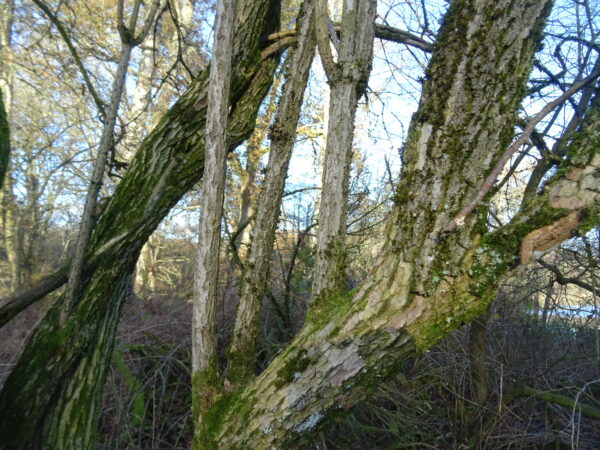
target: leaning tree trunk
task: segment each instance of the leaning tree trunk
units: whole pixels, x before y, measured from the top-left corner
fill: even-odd
[[[275,235],[280,213],[280,207],[293,146],[302,102],[311,64],[314,57],[316,43],[314,35],[314,1],[305,1],[298,20],[298,44],[296,50],[290,50],[283,89],[274,121],[269,134],[271,142],[265,180],[260,196],[250,252],[243,277],[240,298],[230,350],[226,376],[231,381],[237,384],[243,384],[252,378],[254,365],[256,361],[256,343],[259,331],[260,306],[267,289],[267,284]]]
[[[206,110],[206,71],[195,79],[187,93],[174,105],[145,140],[96,225],[90,240],[88,255],[95,255],[93,270],[83,273],[81,299],[62,327],[57,320],[61,301],[54,305],[32,334],[19,361],[13,370],[0,394],[0,434],[5,445],[12,449],[33,447],[90,449],[93,445],[98,414],[98,405],[112,351],[114,335],[123,300],[123,293],[142,245],[171,208],[202,177],[204,154],[203,132]],[[235,64],[233,68],[230,98],[231,104],[228,134],[230,148],[234,147],[251,133],[260,103],[269,89],[278,58],[269,57],[271,50],[261,48],[263,36],[275,31],[279,23],[279,3],[274,0],[240,0],[237,11],[233,52]]]
[[[581,136],[571,143],[577,157],[564,162],[568,180],[561,170],[544,195],[532,202],[507,226],[492,233],[487,231],[484,207],[466,218],[454,232],[445,232],[448,224],[474,197],[513,136],[513,125],[529,72],[531,58],[540,38],[545,16],[550,8],[550,1],[455,0],[445,17],[428,71],[421,104],[412,122],[404,155],[405,163],[381,259],[357,293],[344,297],[323,297],[310,307],[304,329],[258,378],[241,390],[224,395],[211,411],[213,425],[204,438],[217,448],[281,448],[341,409],[352,406],[416,351],[426,349],[450,331],[478,316],[494,294],[500,277],[536,251],[564,239],[570,229],[598,222],[596,198],[599,187],[592,181],[600,169],[598,105]],[[555,238],[552,243],[543,238],[544,233]]]

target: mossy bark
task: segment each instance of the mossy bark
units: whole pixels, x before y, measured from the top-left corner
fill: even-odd
[[[209,434],[214,448],[285,448],[289,443],[314,430],[318,425],[360,401],[396,370],[401,363],[419,351],[425,350],[451,331],[479,316],[493,298],[500,278],[512,268],[519,266],[521,244],[530,232],[553,222],[566,212],[553,206],[553,195],[565,180],[559,175],[550,184],[539,200],[504,229],[480,237],[475,228],[470,247],[464,251],[454,272],[435,281],[436,274],[432,272],[432,283],[436,284],[426,296],[415,291],[415,263],[402,261],[390,248],[359,291],[348,298],[338,297],[322,298],[310,308],[306,326],[283,353],[253,382],[217,403],[212,411],[212,427]],[[582,129],[582,135],[596,134],[596,139],[582,140],[573,150],[583,150],[587,157],[578,163],[565,163],[565,167],[588,173],[590,177],[600,174],[596,126]],[[580,178],[576,198],[589,196],[590,179]],[[583,215],[591,218],[597,205],[590,200],[580,210]],[[600,187],[596,186],[594,191],[597,196]],[[600,223],[596,214],[595,223]]]
[[[533,2],[485,0],[453,1],[444,22],[429,68],[421,105],[412,123],[405,153],[405,166],[399,186],[383,256],[360,289],[349,298],[328,295],[311,307],[303,330],[263,373],[245,387],[215,403],[208,437],[216,448],[284,448],[291,441],[312,430],[329,417],[359,401],[410,356],[429,347],[451,331],[479,316],[495,293],[500,278],[520,262],[521,244],[533,233],[571,213],[563,206],[569,193],[582,201],[572,208],[586,217],[593,215],[598,188],[590,182],[600,169],[593,114],[582,135],[591,135],[592,139],[573,140],[573,154],[586,155],[564,163],[577,166],[581,175],[574,185],[565,186],[560,174],[549,184],[547,192],[526,208],[509,225],[493,233],[487,232],[483,207],[452,233],[444,232],[446,224],[471,200],[512,138],[515,116],[528,78],[530,63],[551,3],[544,0]]]
[[[101,253],[93,270],[83,277],[81,300],[61,327],[58,320],[59,301],[51,309],[33,333],[0,394],[0,432],[4,445],[12,449],[31,448],[92,448],[95,435],[99,401],[112,351],[114,334],[127,285],[141,247],[169,210],[202,177],[204,154],[203,132],[206,110],[206,71],[195,79],[188,90],[162,119],[144,142],[95,226],[91,237],[89,254]],[[234,40],[234,62],[230,97],[231,107],[228,134],[229,147],[233,148],[249,135],[253,128],[258,108],[269,89],[277,63],[277,57],[261,61],[262,37],[274,31],[279,24],[279,2],[272,0],[250,1],[241,0],[238,4]]]
[[[259,316],[261,303],[266,291],[276,228],[280,214],[280,205],[295,137],[303,97],[308,78],[310,66],[315,53],[314,20],[313,2],[309,1],[304,3],[298,22],[298,32],[299,36],[297,48],[288,55],[288,68],[285,75],[285,82],[273,125],[269,135],[271,143],[266,176],[259,200],[251,250],[247,263],[247,269],[244,275],[239,305],[230,349],[226,377],[235,384],[243,384],[254,376],[253,368],[256,360],[256,342],[259,330]]]
[[[2,96],[2,92],[0,90],[0,189],[2,188],[5,176],[8,171],[8,167],[10,150],[10,146],[9,127],[5,108]]]

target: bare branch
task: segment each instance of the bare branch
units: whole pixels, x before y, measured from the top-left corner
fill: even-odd
[[[536,261],[545,268],[554,274],[555,278],[555,282],[559,284],[564,286],[570,284],[578,286],[595,294],[596,295],[600,295],[600,289],[596,288],[590,284],[585,282],[578,278],[572,277],[565,277],[558,267],[547,262],[541,258]]]
[[[520,137],[504,152],[488,176],[472,201],[456,215],[445,228],[443,232],[451,232],[464,223],[465,218],[479,205],[486,194],[490,191],[505,165],[516,151],[525,143],[528,141],[536,126],[541,120],[553,110],[587,85],[597,79],[600,74],[600,70],[596,70],[589,76],[574,85],[559,97],[542,108],[542,110],[531,119],[528,123]]]
[[[330,19],[328,14],[326,2],[325,0],[316,0],[315,5],[315,30],[317,43],[322,64],[328,79],[332,80],[337,78],[337,73],[339,69],[335,61],[331,50],[329,34],[327,23]]]
[[[36,5],[40,8],[49,19],[56,27],[67,46],[75,62],[81,73],[86,86],[91,95],[102,118],[104,119],[106,115],[105,112],[105,105],[96,91],[87,71],[72,42],[70,37],[62,23],[43,0],[33,0]]]

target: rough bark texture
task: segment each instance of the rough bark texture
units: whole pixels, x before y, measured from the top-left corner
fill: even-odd
[[[21,357],[0,394],[0,431],[4,444],[12,449],[32,447],[91,449],[95,433],[98,404],[112,350],[114,334],[122,304],[123,292],[142,245],[171,208],[202,176],[204,155],[203,133],[206,109],[206,71],[195,79],[189,89],[169,111],[145,140],[96,225],[90,240],[89,254],[101,253],[93,270],[83,278],[81,300],[61,328],[58,323],[58,305],[52,308],[32,334]],[[234,62],[230,96],[231,106],[228,134],[230,149],[250,135],[260,103],[268,91],[277,62],[276,57],[261,62],[261,38],[274,31],[279,24],[279,3],[271,0],[245,1],[238,2],[234,42]]]
[[[345,244],[347,205],[355,114],[359,97],[364,93],[371,70],[376,2],[370,0],[344,1],[341,36],[337,63],[329,61],[323,50],[329,48],[329,42],[323,43],[318,34],[320,51],[331,89],[330,97],[334,100],[330,102],[327,144],[326,143],[319,210],[316,256],[313,278],[312,296],[313,300],[323,293],[339,291],[344,288],[346,259]],[[320,17],[321,23],[326,18]]]
[[[108,107],[93,169],[80,222],[76,243],[69,270],[69,275],[66,295],[67,301],[63,303],[63,310],[60,319],[62,323],[79,300],[80,284],[89,241],[92,231],[98,196],[103,182],[106,163],[110,149],[113,144],[114,130],[124,88],[132,50],[146,37],[154,20],[160,0],[155,0],[150,4],[146,19],[138,35],[136,28],[142,0],[135,0],[127,29],[123,22],[123,3],[118,3],[118,27],[122,43],[118,66],[114,78]]]
[[[200,200],[200,221],[198,231],[197,264],[195,279],[192,316],[192,388],[194,421],[196,433],[200,430],[204,412],[213,405],[215,397],[214,387],[220,381],[217,357],[216,309],[218,300],[218,283],[221,231],[226,169],[227,147],[227,125],[232,57],[232,35],[235,12],[235,0],[218,0],[217,5],[214,42],[210,69],[205,139],[205,166],[202,183],[202,196]]]
[[[299,38],[297,48],[289,54],[285,81],[275,120],[270,132],[271,145],[265,180],[258,204],[251,250],[246,267],[229,355],[227,378],[237,384],[247,382],[253,375],[253,368],[256,357],[255,346],[259,328],[259,314],[262,299],[266,291],[272,252],[280,210],[280,203],[282,197],[302,102],[310,67],[315,51],[315,44],[313,19],[314,11],[313,2],[304,2],[303,11],[299,19]]]
[[[445,334],[480,315],[493,295],[500,277],[519,264],[520,245],[527,235],[561,219],[572,210],[580,211],[584,228],[598,222],[598,185],[592,181],[600,170],[598,104],[582,132],[573,142],[571,155],[547,190],[505,227],[491,234],[485,227],[485,210],[468,217],[455,233],[441,233],[445,226],[473,196],[512,138],[516,110],[523,94],[531,59],[551,2],[541,0],[535,2],[484,0],[454,0],[445,19],[428,70],[421,105],[412,123],[405,151],[405,165],[388,231],[385,250],[380,261],[358,292],[344,297],[323,297],[309,308],[307,323],[295,340],[259,377],[243,389],[225,396],[212,410],[212,443],[219,448],[282,448],[297,435],[310,430],[336,411],[355,404],[407,357],[432,345]],[[561,178],[575,169],[580,178]]]
[[[79,289],[86,251],[93,226],[94,212],[96,208],[97,200],[104,178],[105,167],[109,151],[112,145],[115,125],[127,74],[133,44],[124,41],[121,52],[119,62],[113,83],[110,102],[97,152],[92,175],[86,197],[83,214],[80,221],[76,244],[69,271],[69,279],[67,287],[67,300],[64,304],[63,319],[67,316],[79,299]]]
[[[3,187],[5,176],[8,170],[10,147],[10,143],[9,128],[5,106],[4,105],[2,92],[0,89],[0,190]]]

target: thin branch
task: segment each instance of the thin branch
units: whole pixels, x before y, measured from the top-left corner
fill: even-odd
[[[386,25],[376,24],[375,27],[375,37],[385,40],[408,45],[419,49],[427,53],[431,53],[434,45],[425,40],[408,32],[392,27]]]
[[[520,137],[504,152],[488,176],[472,201],[464,208],[459,213],[445,228],[443,232],[451,232],[464,223],[466,216],[473,212],[475,208],[479,206],[485,195],[490,191],[504,167],[511,157],[522,145],[528,141],[536,126],[542,119],[557,107],[587,85],[597,79],[600,74],[600,70],[596,70],[589,76],[574,85],[568,90],[556,99],[543,107],[541,111],[532,118],[528,123]]]
[[[432,44],[421,38],[410,33],[387,25],[375,24],[375,37],[387,41],[404,44],[421,50],[427,53],[431,53],[433,48]],[[285,47],[290,46],[295,44],[297,39],[297,34],[296,30],[288,30],[270,34],[266,37],[265,42],[272,44],[263,50],[261,55],[263,60]],[[341,24],[337,23],[333,23],[334,30],[339,33],[341,29]],[[283,43],[276,45],[275,44],[285,39],[285,46]]]
[[[75,62],[81,73],[86,86],[91,95],[102,118],[104,121],[105,115],[105,105],[96,91],[86,70],[81,59],[78,54],[67,32],[62,23],[43,0],[33,0],[35,4],[39,7],[55,26],[59,32],[67,46]]]
[[[160,0],[154,0],[150,9],[147,15],[146,19],[138,36],[134,36],[135,45],[139,45],[144,41],[148,34],[150,29],[155,21],[156,14],[158,10],[160,4]]]
[[[330,21],[327,9],[326,0],[316,0],[315,5],[315,31],[317,43],[322,64],[328,79],[333,80],[337,79],[337,73],[339,69],[334,59],[330,44],[329,32],[327,25],[329,19]]]
[[[600,295],[600,289],[595,288],[590,284],[585,282],[578,278],[572,277],[565,277],[558,267],[547,262],[540,258],[536,261],[545,268],[554,274],[556,282],[563,286],[570,284],[578,286],[584,289],[597,295]]]

